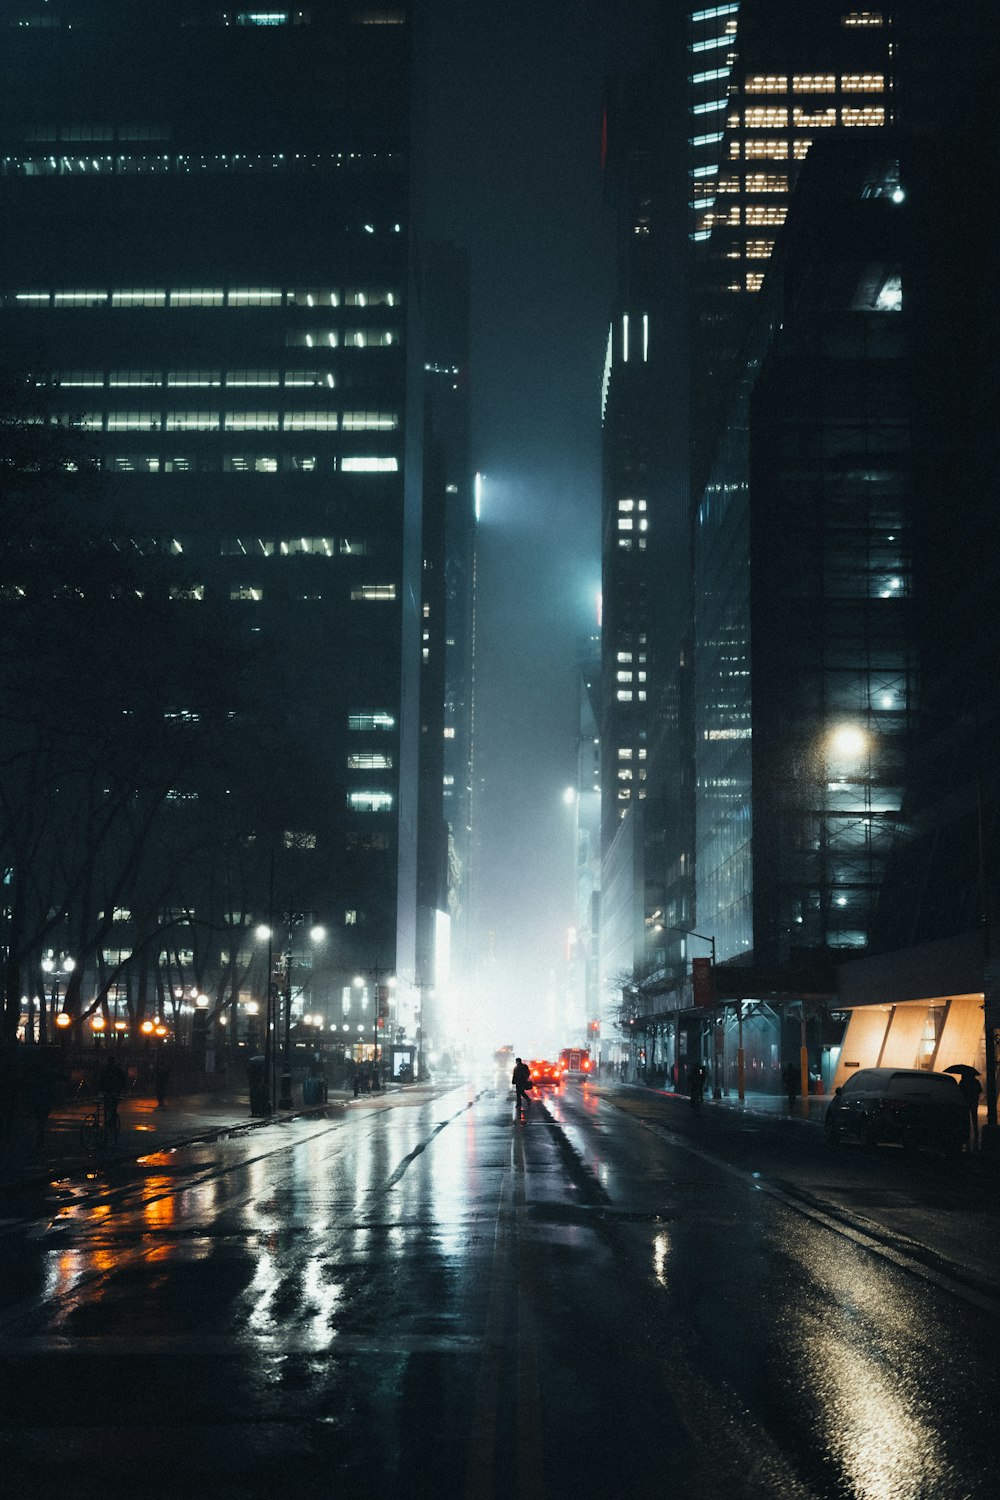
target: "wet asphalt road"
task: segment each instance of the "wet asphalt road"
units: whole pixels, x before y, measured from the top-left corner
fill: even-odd
[[[0,1479],[6,1497],[143,1497],[461,1497],[626,1496],[990,1500],[1000,1492],[998,1337],[1000,1330],[997,1181],[975,1161],[825,1146],[820,1133],[794,1120],[752,1118],[634,1091],[568,1084],[515,1121],[506,1088],[487,1085],[417,1090],[352,1105],[328,1119],[298,1119],[149,1158],[142,1164],[4,1200],[0,1225]]]

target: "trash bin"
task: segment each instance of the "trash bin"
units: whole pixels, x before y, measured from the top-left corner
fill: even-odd
[[[324,1103],[324,1080],[320,1077],[309,1076],[303,1081],[303,1102],[305,1106],[312,1106]]]

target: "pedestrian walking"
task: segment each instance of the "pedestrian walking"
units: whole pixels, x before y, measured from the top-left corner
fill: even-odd
[[[157,1108],[166,1108],[166,1093],[171,1071],[169,1063],[164,1059],[159,1059],[156,1064],[154,1075],[154,1085],[157,1101]]]
[[[515,1089],[517,1109],[519,1113],[523,1111],[524,1105],[528,1101],[527,1096],[532,1087],[530,1075],[530,1070],[520,1057],[517,1057],[512,1075],[511,1082]]]
[[[782,1080],[788,1103],[788,1107],[790,1111],[794,1109],[799,1090],[799,1071],[790,1060],[782,1070]]]

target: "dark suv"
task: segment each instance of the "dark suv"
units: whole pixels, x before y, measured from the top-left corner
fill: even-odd
[[[932,1146],[950,1155],[958,1155],[969,1138],[969,1114],[953,1075],[912,1069],[873,1068],[859,1070],[837,1089],[825,1116],[825,1135],[831,1144],[843,1138],[853,1138],[868,1146],[891,1141],[907,1147]]]

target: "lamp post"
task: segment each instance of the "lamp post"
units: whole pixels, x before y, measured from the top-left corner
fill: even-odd
[[[694,937],[709,944],[711,948],[711,957],[710,961],[713,1028],[713,1097],[719,1100],[722,1096],[720,1073],[719,1054],[714,1035],[717,1014],[716,977],[716,940],[714,936],[705,935],[692,929],[685,929],[669,926],[662,929],[688,937]],[[738,1078],[740,1100],[744,1097],[743,1092],[744,1064],[742,1030],[742,1003],[740,1003],[739,1016]]]
[[[284,1031],[283,1066],[280,1083],[280,1095],[277,1106],[282,1109],[293,1108],[291,1058],[292,968],[293,959],[292,936],[295,915],[290,912],[288,924],[288,946],[284,956]],[[310,938],[314,944],[322,943],[326,936],[326,929],[319,925],[314,925],[310,931]]]

